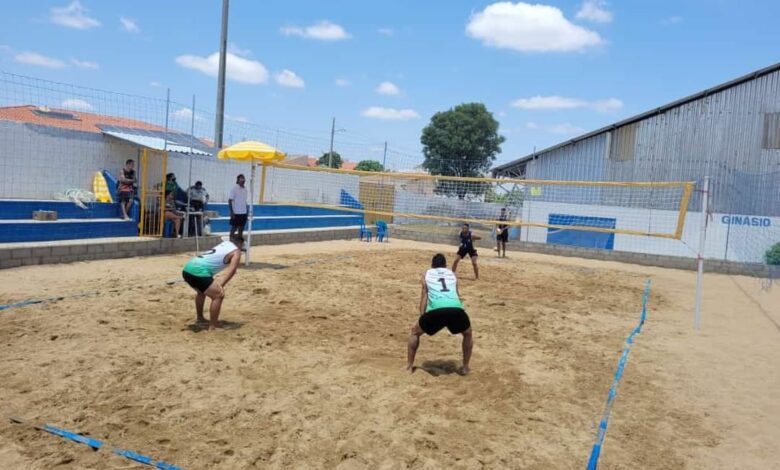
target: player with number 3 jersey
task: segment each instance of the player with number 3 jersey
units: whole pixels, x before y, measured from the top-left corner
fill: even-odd
[[[419,309],[420,313],[419,319],[411,326],[410,335],[408,342],[408,357],[406,371],[414,372],[414,362],[416,353],[419,346],[420,337],[423,333],[432,336],[445,327],[453,334],[462,334],[463,365],[461,370],[461,374],[467,374],[473,345],[473,340],[470,320],[459,297],[457,279],[454,273],[446,267],[446,257],[442,254],[437,254],[433,257],[431,268],[425,274],[422,281],[422,291]]]

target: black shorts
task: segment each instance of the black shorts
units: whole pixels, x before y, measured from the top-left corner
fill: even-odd
[[[244,227],[247,221],[248,215],[246,214],[233,214],[230,219],[230,225],[233,227]]]
[[[183,278],[187,284],[200,293],[204,293],[211,285],[214,281],[213,277],[210,276],[206,277],[202,277],[193,275],[183,270],[182,274]]]
[[[497,234],[497,241],[501,241],[505,243],[508,242],[509,234],[509,229],[505,227],[500,234]]]
[[[477,251],[473,246],[469,246],[465,247],[464,246],[460,246],[457,253],[457,256],[462,259],[463,258],[468,254],[471,257],[476,257],[477,255]]]
[[[418,323],[420,327],[427,335],[432,336],[446,326],[451,334],[458,334],[462,333],[470,328],[470,320],[466,312],[461,308],[448,307],[429,311],[420,316]]]
[[[118,193],[118,198],[120,203],[124,203],[128,202],[132,200],[135,194],[131,191],[124,191]]]

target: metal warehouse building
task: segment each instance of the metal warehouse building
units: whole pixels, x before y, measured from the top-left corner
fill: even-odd
[[[537,152],[492,169],[493,177],[505,177],[552,180],[631,181],[699,181],[706,176],[710,177],[713,191],[711,203],[713,212],[749,215],[780,216],[780,62],[723,84]],[[694,197],[691,208],[698,208],[699,204]]]
[[[710,177],[710,214],[705,257],[760,264],[768,247],[780,241],[780,63],[723,84],[496,167],[492,171],[494,177],[539,180],[654,182],[697,181],[699,188],[705,177]],[[547,187],[532,188],[525,196],[520,217],[527,223],[520,237],[525,241],[562,244],[667,255],[694,256],[698,228],[701,224],[701,191],[695,191],[689,203],[682,240],[659,240],[648,237],[625,235],[630,229],[649,234],[657,227],[670,227],[682,200],[663,196],[659,193],[641,194],[633,188],[622,193],[583,187]],[[561,225],[560,219],[570,225],[598,223],[617,229],[617,235],[600,235],[568,230],[544,229],[544,225]]]

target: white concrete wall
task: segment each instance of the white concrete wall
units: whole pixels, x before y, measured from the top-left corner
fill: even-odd
[[[0,198],[33,199],[51,199],[52,195],[71,188],[91,189],[94,172],[107,169],[116,174],[128,158],[138,159],[137,147],[127,145],[115,140],[109,140],[101,135],[36,126],[31,126],[9,121],[0,121]]]
[[[718,259],[742,262],[763,262],[764,252],[774,244],[780,242],[780,217],[748,217],[749,226],[741,224],[746,216],[715,213],[708,224],[704,258]],[[616,229],[647,231],[665,233],[674,233],[679,212],[629,208],[613,206],[604,206],[535,202],[524,204],[523,219],[533,223],[548,224],[548,216],[552,213],[591,217],[616,218]],[[701,218],[701,212],[689,212],[686,217],[682,239],[678,240],[653,237],[619,234],[615,234],[614,249],[620,251],[676,256],[695,257],[698,249]],[[523,227],[520,240],[541,243],[546,243],[548,228]]]
[[[140,151],[138,147],[100,134],[72,131],[0,120],[0,198],[29,199],[51,199],[54,194],[72,188],[91,190],[94,173],[106,169],[116,176],[128,158],[136,161],[136,168],[140,170]],[[227,202],[229,189],[234,185],[237,174],[244,173],[249,181],[251,165],[220,161],[213,157],[193,156],[192,181],[202,180],[214,202]],[[179,185],[184,189],[188,188],[189,155],[169,153],[167,172],[175,172]],[[259,170],[254,194],[259,194]]]
[[[356,199],[359,197],[359,177],[354,175],[344,175],[322,172],[273,168],[269,168],[266,183],[266,200],[270,202],[311,203],[334,205],[339,205],[341,190],[345,190]]]

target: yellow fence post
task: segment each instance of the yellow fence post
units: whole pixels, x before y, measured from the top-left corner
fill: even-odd
[[[159,211],[160,211],[159,228],[156,235],[162,237],[164,234],[164,226],[165,218],[164,220],[165,210],[165,200],[166,180],[165,180],[167,172],[167,152],[161,152],[162,164],[162,180],[160,196],[160,200]]]
[[[145,235],[146,202],[146,189],[148,178],[149,178],[147,169],[148,151],[145,147],[141,156],[141,184],[140,207],[139,236]]]
[[[261,175],[261,183],[260,188],[259,199],[258,204],[263,204],[264,203],[266,183],[267,168],[267,164],[262,164]]]

